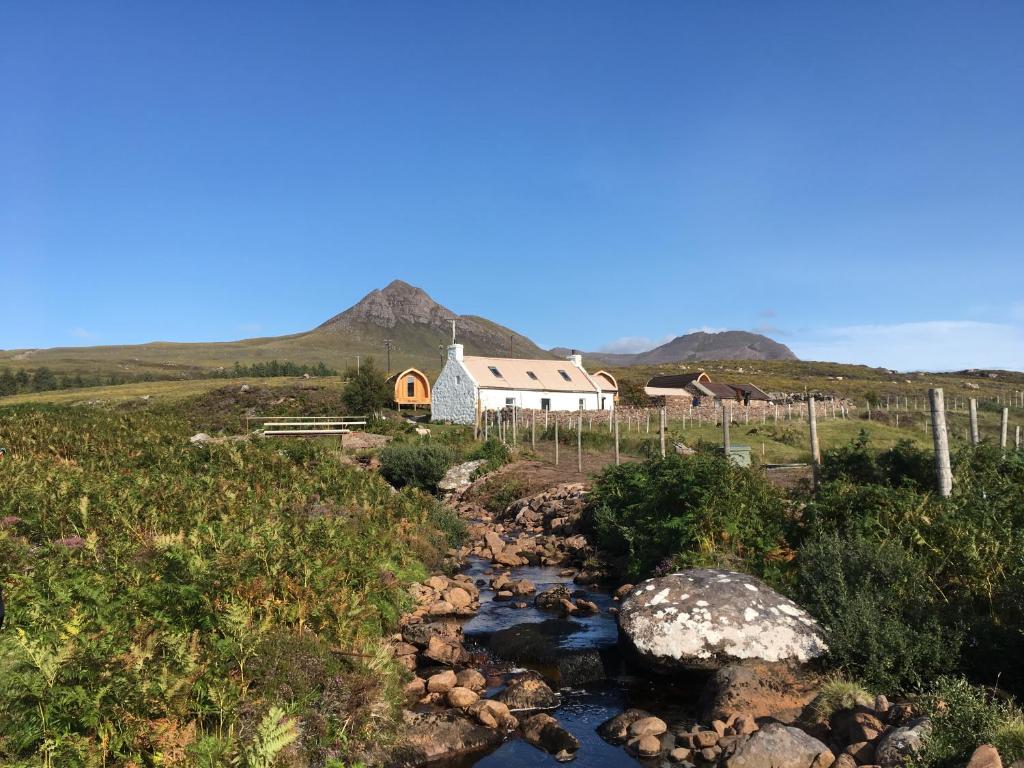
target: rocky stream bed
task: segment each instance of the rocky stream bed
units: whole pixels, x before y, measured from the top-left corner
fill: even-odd
[[[411,589],[418,607],[403,618],[401,634],[394,638],[394,654],[416,676],[408,687],[403,729],[392,757],[392,766],[537,766],[572,761],[588,766],[723,766],[727,768],[814,768],[898,765],[927,738],[928,722],[909,704],[891,704],[882,697],[815,720],[809,713],[821,681],[806,665],[825,650],[815,622],[801,609],[753,577],[707,568],[611,589],[595,566],[595,552],[576,529],[587,488],[573,483],[520,500],[496,516],[472,502],[464,486],[446,499],[469,523],[470,543],[451,554],[454,576],[435,575]]]

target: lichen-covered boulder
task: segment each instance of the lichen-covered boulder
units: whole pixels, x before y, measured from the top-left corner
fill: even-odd
[[[754,660],[777,662],[806,663],[828,650],[817,624],[807,612],[760,580],[748,575],[717,569],[693,569],[648,580],[636,586],[623,601],[619,615],[620,629],[643,662],[656,669],[669,672],[687,669],[715,669],[737,661]]]

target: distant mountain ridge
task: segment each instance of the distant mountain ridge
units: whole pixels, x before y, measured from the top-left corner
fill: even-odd
[[[153,342],[145,344],[37,349],[0,350],[0,368],[48,368],[59,373],[119,373],[129,375],[155,374],[163,378],[232,366],[236,362],[246,365],[276,360],[311,365],[321,362],[340,371],[356,364],[356,359],[375,358],[382,371],[390,358],[392,372],[412,365],[429,372],[440,371],[451,335],[451,321],[455,319],[457,338],[468,354],[541,358],[552,356],[524,335],[482,317],[457,314],[433,300],[424,290],[396,279],[383,288],[371,291],[354,305],[309,331],[283,336],[247,339],[238,341],[189,343]]]
[[[796,356],[787,346],[761,334],[742,331],[727,331],[710,333],[702,331],[679,336],[666,343],[647,351],[636,353],[621,353],[597,352],[585,353],[586,357],[599,360],[609,365],[621,366],[648,365],[705,360],[798,360]],[[550,351],[554,354],[568,353],[568,349],[558,348]]]

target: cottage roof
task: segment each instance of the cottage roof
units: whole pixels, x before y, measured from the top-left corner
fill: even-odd
[[[463,366],[481,388],[563,392],[597,392],[598,388],[585,371],[566,360],[549,360],[464,356]]]
[[[415,368],[409,368],[400,372],[393,374],[386,379],[386,383],[393,383],[409,375],[414,375],[418,377],[422,380],[429,383],[429,380],[424,373]]]
[[[653,388],[677,388],[681,389],[694,382],[698,381],[703,384],[710,382],[710,377],[704,372],[699,372],[695,373],[674,374],[654,376],[647,382],[646,386]]]
[[[751,400],[757,400],[770,401],[771,397],[764,391],[755,385],[749,383],[737,385],[729,385],[742,396],[748,394]]]
[[[604,370],[600,370],[591,375],[591,378],[595,380],[599,387],[604,391],[609,391],[618,392],[617,380],[611,374]]]

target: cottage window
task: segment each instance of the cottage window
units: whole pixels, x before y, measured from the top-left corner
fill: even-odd
[[[571,381],[571,377],[570,376],[565,370],[559,369],[559,371],[558,371],[562,378],[566,381]]]
[[[514,406],[515,404],[515,398],[513,397],[507,397],[505,403],[506,401],[506,406]]]
[[[411,398],[415,397],[415,378],[412,374],[407,379],[407,397]]]
[[[538,378],[536,374],[532,371],[528,370],[526,373],[531,380],[538,380]]]
[[[550,398],[541,398],[541,410],[546,411],[551,411],[551,403]]]
[[[489,371],[497,378],[502,378],[502,375],[498,369],[494,366],[489,366]]]
[[[585,400],[581,397],[578,402],[579,402],[579,408],[580,410],[584,410],[585,406]]]

